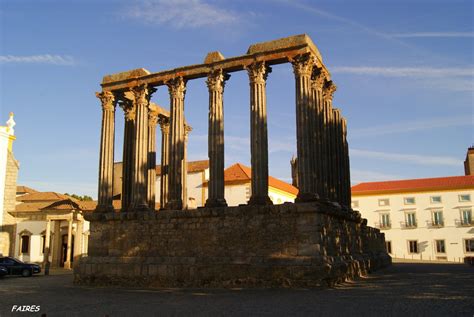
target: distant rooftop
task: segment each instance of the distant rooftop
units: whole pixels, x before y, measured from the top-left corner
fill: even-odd
[[[373,182],[365,182],[352,186],[352,195],[358,196],[359,195],[366,195],[386,193],[409,192],[436,191],[459,189],[474,189],[474,175],[470,175],[466,176],[456,176],[432,178],[415,179]]]

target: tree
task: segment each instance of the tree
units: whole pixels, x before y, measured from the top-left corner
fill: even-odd
[[[81,196],[76,194],[72,194],[67,193],[63,194],[73,198],[78,200],[81,201],[91,201],[94,199],[90,196],[86,195]]]

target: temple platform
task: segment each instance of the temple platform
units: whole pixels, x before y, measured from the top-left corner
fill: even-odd
[[[313,203],[286,203],[281,205],[259,206],[245,206],[218,208],[203,208],[194,210],[91,213],[85,216],[90,222],[89,255],[80,259],[74,270],[75,284],[105,286],[174,287],[313,287],[330,285],[368,273],[391,264],[391,257],[385,252],[384,235],[377,229],[368,227],[357,211],[343,210],[335,204]]]

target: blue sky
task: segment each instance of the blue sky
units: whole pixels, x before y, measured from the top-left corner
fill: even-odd
[[[97,196],[98,153],[100,134],[101,108],[95,94],[104,75],[141,67],[153,72],[202,62],[208,52],[218,50],[226,57],[242,55],[252,43],[303,33],[309,34],[318,47],[338,89],[334,97],[334,106],[340,108],[348,121],[353,183],[364,181],[462,175],[466,148],[474,143],[474,24],[473,2],[453,0],[385,0],[339,1],[279,0],[275,1],[171,0],[103,1],[81,0],[0,0],[0,121],[7,121],[10,110],[15,113],[17,139],[13,150],[21,165],[18,183],[38,189]],[[290,158],[296,151],[294,78],[289,63],[274,67],[267,81],[270,174],[290,181]],[[225,114],[226,166],[238,162],[250,165],[248,76],[243,72],[233,73],[225,88],[224,104]],[[184,113],[194,129],[190,136],[189,159],[207,159],[207,90],[204,79],[188,81]],[[123,114],[119,109],[116,115],[116,158],[121,159]],[[152,100],[168,109],[169,98],[166,87],[160,87]]]

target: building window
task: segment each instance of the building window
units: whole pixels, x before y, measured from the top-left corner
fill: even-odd
[[[246,189],[246,200],[250,199],[251,191],[250,186],[247,186]]]
[[[408,227],[412,228],[417,226],[416,221],[416,213],[414,212],[407,212],[405,215],[406,223],[406,227]]]
[[[435,226],[443,226],[443,215],[442,211],[433,211],[432,214],[432,225]]]
[[[380,228],[390,228],[390,214],[381,214],[380,217]]]
[[[44,254],[45,250],[45,247],[46,235],[41,235],[41,254]]]
[[[410,240],[408,241],[409,247],[409,253],[415,254],[419,253],[418,248],[418,244],[416,240]]]
[[[442,199],[441,196],[431,196],[430,198],[430,202],[433,204],[442,203]]]
[[[20,253],[23,254],[28,254],[29,252],[30,236],[28,235],[23,235],[21,236],[21,240]]]
[[[435,240],[436,246],[436,253],[446,253],[445,244],[445,240]]]
[[[379,206],[389,206],[390,204],[389,199],[379,199],[378,202]]]
[[[472,224],[472,213],[471,209],[461,209],[461,224],[465,226],[468,226]]]
[[[405,197],[404,200],[404,204],[407,205],[413,205],[417,202],[416,201],[414,197]]]
[[[465,252],[474,252],[474,239],[468,239],[464,240],[465,242]]]
[[[459,195],[459,202],[469,202],[471,201],[470,194],[463,194]]]
[[[387,253],[392,254],[392,246],[391,241],[386,241],[385,244]]]
[[[352,208],[359,208],[359,201],[352,201]]]

